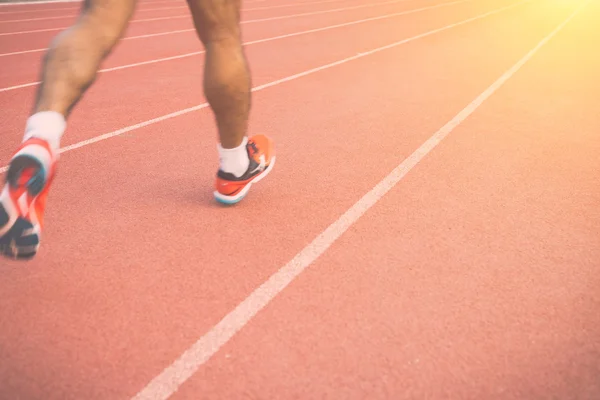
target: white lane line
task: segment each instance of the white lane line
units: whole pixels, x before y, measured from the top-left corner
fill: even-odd
[[[39,80],[38,82],[34,82],[23,84],[13,86],[0,89],[0,92],[2,92],[14,90],[22,88],[30,87],[31,86],[35,86],[40,84]]]
[[[180,33],[195,32],[195,28],[188,29],[178,30],[154,33],[134,36],[125,37],[121,39],[122,41],[136,39],[148,38],[152,37],[168,35]],[[39,48],[37,49],[26,50],[0,54],[0,57],[10,56],[30,53],[41,52],[48,50],[48,48]]]
[[[5,53],[0,54],[0,57],[4,57],[9,56],[24,54],[39,52],[45,51],[48,49],[46,48],[38,48],[40,49],[35,49],[19,51],[15,52]]]
[[[424,11],[453,5],[465,2],[477,1],[475,0],[458,0],[450,2],[400,12],[374,17],[318,28],[257,40],[245,42],[244,46],[261,43],[313,33],[372,21],[400,16]],[[186,53],[174,56],[149,60],[141,62],[128,64],[109,68],[101,69],[97,72],[101,73],[125,69],[140,66],[169,61],[190,57],[202,54],[206,51],[202,50],[201,51]],[[0,93],[23,88],[39,85],[39,81],[2,88],[0,88]]]
[[[484,18],[518,6],[522,4],[530,2],[534,0],[523,0],[516,3],[493,10],[458,22],[398,41],[386,46],[381,47],[346,58],[318,67],[265,84],[253,88],[251,92],[255,92],[312,74],[372,54],[407,43],[475,21],[479,20]],[[202,104],[168,114],[114,131],[81,141],[71,145],[64,147],[59,150],[60,154],[79,148],[112,138],[137,129],[163,121],[208,107],[208,103],[202,103]],[[0,173],[4,173],[8,170],[8,166],[0,167]]]
[[[453,118],[435,133],[407,158],[403,161],[375,186],[293,258],[253,292],[217,324],[135,396],[132,400],[163,400],[168,398],[208,360],[258,313],[281,292],[301,273],[317,259],[358,220],[401,180],[457,126],[467,118],[488,98],[524,65],[535,53],[570,21],[589,0],[585,4],[581,5],[565,20],[531,50]]]
[[[284,19],[315,15],[324,14],[356,9],[374,7],[382,5],[393,4],[412,0],[390,0],[385,2],[365,4],[354,6],[332,9],[301,13],[265,18],[242,21],[241,24],[251,23]],[[59,31],[69,28],[67,27],[51,28],[14,32],[8,32],[0,33],[0,36],[8,36],[24,34],[46,32]],[[169,19],[190,18],[190,22],[192,17],[188,14],[174,16],[138,19],[130,21],[130,23],[139,22],[145,22],[163,20]]]

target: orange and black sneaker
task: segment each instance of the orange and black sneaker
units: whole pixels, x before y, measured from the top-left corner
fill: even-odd
[[[0,254],[7,257],[17,259],[30,259],[36,255],[40,244],[44,213],[48,192],[56,170],[57,156],[46,141],[36,138],[32,138],[23,142],[11,160],[5,180],[5,184],[0,195]]]
[[[275,161],[274,145],[272,140],[266,136],[262,135],[257,135],[248,139],[246,147],[250,162],[247,171],[239,178],[230,173],[226,173],[221,170],[218,170],[214,194],[216,200],[224,204],[235,204],[242,200],[246,195],[252,185],[258,182],[266,176],[273,168]]]

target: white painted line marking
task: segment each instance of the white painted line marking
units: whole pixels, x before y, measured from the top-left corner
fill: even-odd
[[[430,152],[463,121],[467,118],[489,97],[523,66],[540,48],[567,24],[590,0],[579,6],[568,18],[559,25],[522,58],[460,112],[426,141],[388,175],[318,236],[289,262],[281,268],[251,294],[167,368],[134,397],[133,400],[164,400],[174,394],[183,383],[197,371],[199,367],[209,359],[259,312],[281,292],[301,273],[316,260],[358,220],[405,176]],[[367,53],[368,55],[381,50],[377,49]]]
[[[168,35],[180,33],[195,32],[195,28],[188,29],[178,30],[154,33],[134,36],[125,37],[121,39],[122,41],[136,39],[148,38],[152,37]],[[0,57],[31,53],[39,52],[43,52],[49,49],[47,48],[40,48],[38,49],[34,49],[0,54]]]
[[[340,8],[293,14],[266,18],[242,21],[241,24],[260,22],[293,18],[322,14],[332,13],[342,11],[364,8],[374,7],[382,5],[392,4],[409,1],[411,0],[391,0],[383,2],[366,4]],[[51,28],[14,32],[8,32],[0,33],[0,36],[5,36],[54,31],[59,31],[69,28],[67,27]],[[149,18],[143,19],[131,20],[130,23],[139,22],[145,22],[169,19],[190,18],[191,22],[191,17],[189,13],[183,15],[164,17]]]
[[[424,7],[417,9],[408,10],[392,14],[388,14],[380,16],[374,17],[318,28],[262,39],[246,42],[245,41],[244,46],[277,40],[312,33],[349,26],[366,22],[395,17],[424,11],[453,5],[461,3],[474,1],[476,0],[457,0],[450,2]],[[203,54],[205,51],[201,51],[186,53],[179,55],[123,65],[109,68],[101,69],[97,72],[101,73],[125,69],[140,66],[169,61]],[[4,88],[0,88],[0,92],[4,92],[33,86],[40,85],[40,81],[37,81]]]
[[[4,53],[0,54],[0,57],[10,56],[24,54],[39,52],[42,52],[47,50],[47,48],[38,48],[40,49],[35,49],[19,51],[15,52],[8,53]]]
[[[530,2],[534,0],[523,0],[516,3],[493,10],[458,22],[411,37],[398,41],[386,46],[380,47],[370,51],[364,52],[354,56],[343,59],[290,76],[262,85],[253,88],[251,92],[255,92],[308,75],[323,70],[372,54],[426,37],[452,28],[458,26],[463,25],[512,8],[522,4]],[[174,112],[111,132],[81,141],[71,145],[64,147],[59,150],[60,154],[117,136],[147,126],[208,107],[208,103],[202,103],[202,104],[192,107]],[[0,167],[0,173],[4,173],[8,170],[8,166]]]
[[[34,86],[35,86],[41,83],[38,81],[39,82],[34,82],[18,85],[13,86],[5,88],[0,89],[0,92],[2,92],[14,90],[27,87]]]

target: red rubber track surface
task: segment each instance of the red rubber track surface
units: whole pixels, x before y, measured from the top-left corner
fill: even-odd
[[[131,399],[324,231],[438,130],[458,114],[582,5],[582,1],[534,0],[464,24],[447,26],[518,2],[505,0],[475,0],[246,46],[255,86],[279,82],[254,94],[250,133],[266,133],[275,139],[278,165],[235,207],[219,207],[211,197],[218,160],[214,119],[208,107],[169,118],[96,142],[98,136],[202,103],[202,54],[102,73],[72,115],[61,145],[84,144],[62,154],[48,204],[41,250],[33,262],[0,261],[0,399]],[[283,290],[200,365],[171,394],[173,399],[311,398],[378,399],[600,399],[600,159],[599,84],[600,1],[592,0],[475,110]],[[417,0],[379,5],[362,0],[331,2],[267,0],[244,3],[244,7],[275,7],[243,12],[245,21],[362,5],[368,7],[244,24],[244,38],[247,42],[440,4],[442,0]],[[123,41],[103,64],[103,69],[203,50],[193,31]],[[36,86],[0,91],[0,167],[4,167],[20,141]],[[77,3],[0,6],[0,21],[65,16],[64,20],[39,21],[41,27],[63,27],[74,17]],[[42,52],[0,56],[0,89],[37,81]],[[45,47],[56,32],[0,36],[0,54]],[[192,28],[189,17],[176,20],[131,23],[127,36]],[[285,78],[443,27],[448,29],[292,79]],[[182,1],[141,2],[133,19],[156,17],[162,12],[143,9],[186,5]],[[0,22],[2,33],[40,29],[35,22]],[[186,14],[184,8],[165,15]]]

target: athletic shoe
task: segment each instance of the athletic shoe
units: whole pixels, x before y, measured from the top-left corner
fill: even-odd
[[[214,195],[216,200],[224,204],[235,204],[242,200],[246,195],[253,184],[258,182],[266,176],[273,168],[275,161],[274,143],[271,139],[263,135],[257,135],[250,138],[246,146],[250,162],[247,171],[239,178],[230,173],[226,173],[219,169],[216,180]]]
[[[6,177],[5,184],[0,195],[0,254],[15,259],[31,259],[36,255],[40,245],[41,233],[43,226],[43,218],[48,192],[56,171],[57,156],[46,141],[34,137],[23,142],[11,160]]]

